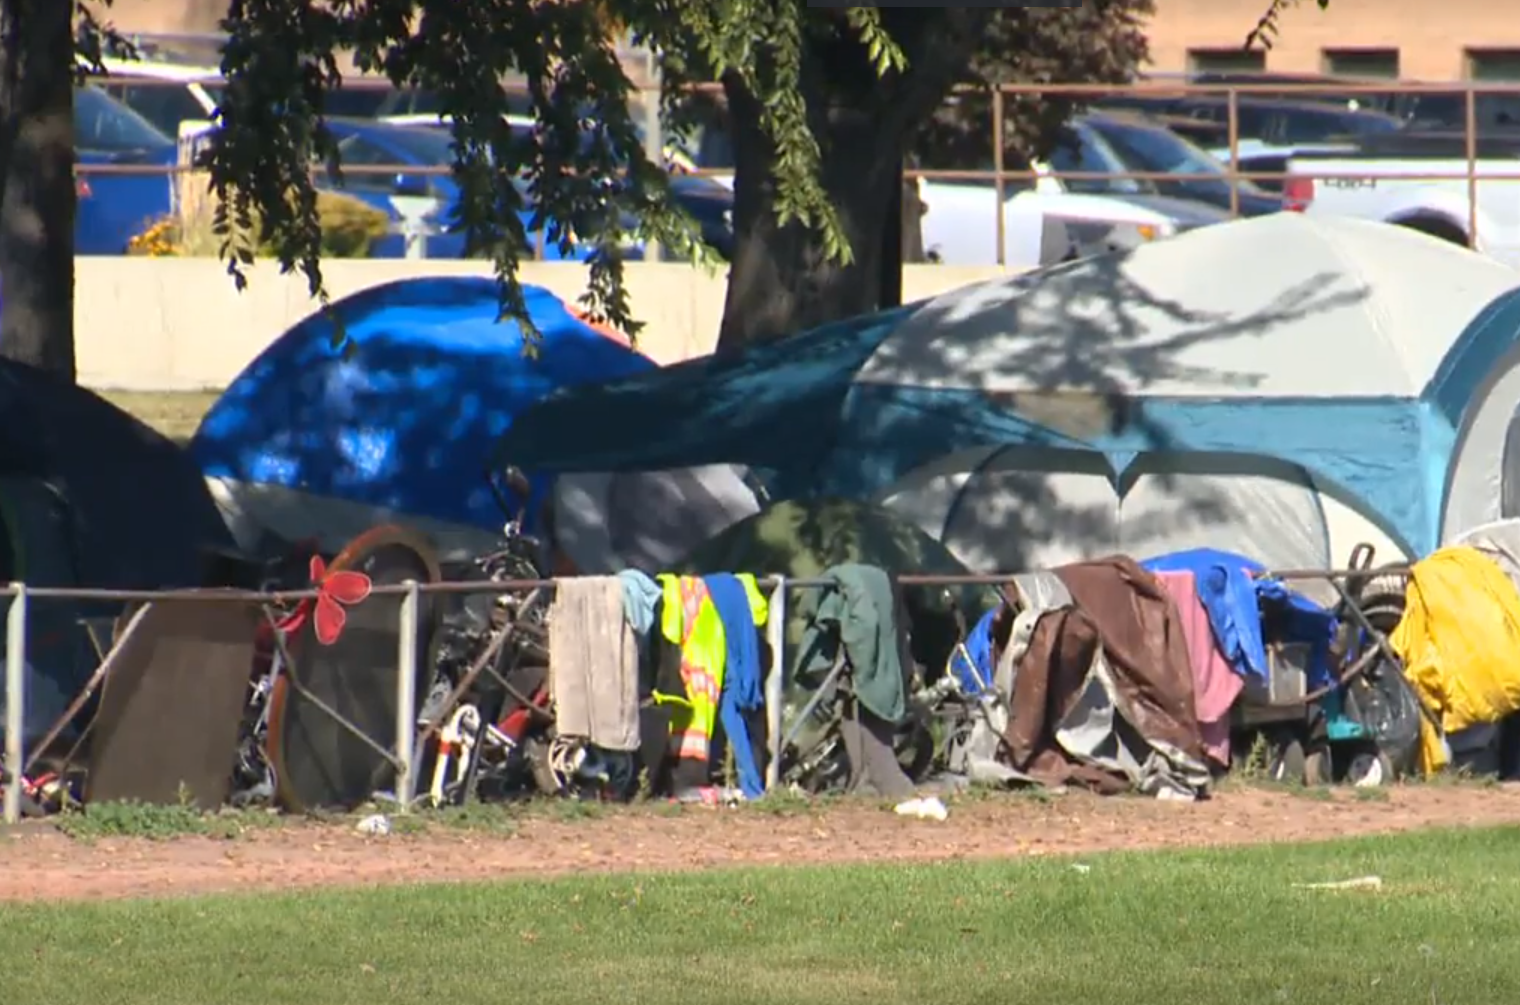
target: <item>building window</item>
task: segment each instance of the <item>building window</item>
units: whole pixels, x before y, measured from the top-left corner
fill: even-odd
[[[1322,60],[1324,72],[1333,76],[1367,79],[1398,79],[1400,75],[1400,55],[1398,49],[1351,48],[1347,49],[1322,49]]]
[[[1188,51],[1188,62],[1190,70],[1193,74],[1212,73],[1247,73],[1264,71],[1266,66],[1266,54],[1264,50],[1232,48],[1222,49],[1192,49]]]
[[[1466,53],[1467,77],[1471,80],[1479,82],[1511,82],[1520,81],[1520,49],[1468,49]]]

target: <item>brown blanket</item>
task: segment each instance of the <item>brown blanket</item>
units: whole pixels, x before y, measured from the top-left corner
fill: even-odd
[[[1054,727],[1074,708],[1101,645],[1114,680],[1118,713],[1146,742],[1164,744],[1192,758],[1202,759],[1202,747],[1194,709],[1193,680],[1180,619],[1174,603],[1155,578],[1126,556],[1117,556],[1065,566],[1054,570],[1070,593],[1075,606],[1045,614],[1034,629],[1029,648],[1020,665],[1006,736],[1014,767],[1052,785],[1078,781],[1106,792],[1126,789],[1128,780],[1069,758],[1054,741]]]

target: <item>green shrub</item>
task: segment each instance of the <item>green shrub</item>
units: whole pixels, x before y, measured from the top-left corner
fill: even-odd
[[[204,175],[195,172],[180,184],[176,212],[152,223],[129,242],[129,254],[155,257],[210,257],[219,254],[222,241],[213,231],[214,201],[207,192]],[[321,252],[327,258],[367,258],[374,243],[390,231],[391,221],[384,211],[350,195],[324,191],[317,194],[317,208],[322,235]],[[257,257],[272,257],[272,249],[263,245],[256,250]]]

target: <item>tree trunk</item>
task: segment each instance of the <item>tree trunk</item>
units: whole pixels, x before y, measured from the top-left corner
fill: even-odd
[[[885,131],[869,110],[835,107],[821,114],[823,157],[821,182],[836,210],[854,258],[844,267],[826,257],[820,232],[795,222],[779,225],[776,213],[776,187],[772,177],[773,149],[761,127],[759,104],[740,86],[729,86],[730,122],[735,150],[735,251],[729,276],[718,351],[789,334],[875,309],[879,298],[883,229],[896,176],[892,157],[902,149],[903,137]]]
[[[0,356],[46,369],[72,382],[75,378],[73,315],[73,239],[76,196],[72,113],[73,59],[72,3],[61,0],[0,0]]]
[[[827,259],[820,234],[795,222],[782,226],[777,222],[773,148],[761,125],[763,108],[733,73],[723,79],[735,156],[734,248],[718,345],[720,353],[754,342],[781,337],[877,309],[880,303],[883,238],[901,162],[910,141],[966,70],[992,12],[973,8],[881,8],[884,21],[907,55],[907,71],[880,78],[859,42],[845,31],[814,41],[804,61],[801,85],[808,105],[810,124],[821,150],[821,185],[837,213],[854,258],[847,267]],[[904,208],[905,229],[917,227],[921,210],[915,197]],[[907,245],[905,258],[922,249]]]
[[[927,256],[922,234],[922,219],[926,212],[926,207],[921,197],[916,178],[906,177],[903,180],[902,209],[902,259],[905,264],[922,264],[926,262]]]

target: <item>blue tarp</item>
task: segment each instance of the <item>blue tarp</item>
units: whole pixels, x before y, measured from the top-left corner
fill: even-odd
[[[1160,450],[1262,455],[1299,466],[1342,491],[1413,554],[1435,548],[1446,480],[1463,410],[1495,363],[1520,334],[1520,293],[1497,299],[1456,341],[1440,369],[1418,396],[1307,398],[1278,396],[1180,397],[1133,395],[1125,403],[1123,418],[1107,430],[1076,440],[1021,413],[1017,395],[985,395],[970,374],[964,387],[917,387],[856,383],[855,375],[920,303],[835,324],[725,356],[702,358],[607,386],[559,395],[524,413],[501,443],[501,454],[526,467],[560,471],[655,469],[705,463],[736,463],[774,472],[774,495],[823,494],[865,499],[953,449],[1000,445],[1069,449],[1104,457],[1116,483],[1139,454]]]
[[[958,649],[950,659],[950,671],[955,674],[961,691],[968,696],[980,696],[990,687],[994,677],[992,625],[1002,606],[998,605],[984,612],[968,634],[964,644],[964,654]]]
[[[528,310],[543,339],[535,357],[525,356],[522,333],[516,322],[498,319],[498,291],[494,279],[454,277],[403,280],[367,289],[334,304],[355,350],[347,355],[332,346],[332,322],[318,312],[277,339],[237,377],[205,417],[190,448],[206,475],[285,488],[488,530],[498,529],[503,518],[482,477],[497,441],[521,410],[558,388],[653,370],[654,362],[578,320],[554,294],[537,287],[523,288]],[[547,487],[536,478],[535,494],[540,499]]]
[[[1255,561],[1234,553],[1204,548],[1166,554],[1139,563],[1149,571],[1185,571],[1194,573],[1197,593],[1207,613],[1217,647],[1237,673],[1267,682],[1269,673],[1261,613],[1263,601],[1280,613],[1282,641],[1309,644],[1308,684],[1311,689],[1330,683],[1329,649],[1337,624],[1331,613],[1271,578],[1260,578],[1265,568]]]

